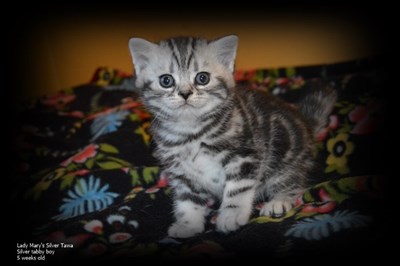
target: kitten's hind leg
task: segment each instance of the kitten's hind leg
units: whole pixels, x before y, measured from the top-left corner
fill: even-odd
[[[283,216],[290,210],[294,207],[295,201],[297,197],[295,196],[281,195],[277,195],[269,201],[265,203],[263,207],[261,208],[260,213],[261,216],[281,217]]]
[[[265,202],[263,207],[261,208],[260,213],[261,216],[281,217],[283,216],[294,207],[297,198],[301,196],[305,192],[304,180],[303,175],[299,174],[293,175],[287,175],[277,175],[270,178],[265,181],[264,186],[260,188],[258,195],[258,199],[263,199],[268,198],[269,200]]]

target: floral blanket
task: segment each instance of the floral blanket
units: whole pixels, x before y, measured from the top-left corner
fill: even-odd
[[[152,155],[153,144],[148,130],[151,118],[137,98],[131,76],[114,69],[99,68],[90,83],[61,91],[57,94],[35,100],[19,109],[16,142],[18,168],[14,180],[12,203],[15,208],[15,218],[17,250],[17,261],[29,255],[39,260],[39,256],[21,244],[43,244],[44,260],[99,260],[127,259],[220,258],[225,259],[243,257],[267,256],[271,259],[288,260],[318,258],[335,254],[334,258],[365,256],[382,242],[388,231],[389,218],[381,212],[385,202],[384,154],[382,140],[385,136],[384,126],[385,100],[382,94],[382,79],[374,58],[355,62],[309,67],[236,71],[235,78],[243,89],[263,89],[288,101],[295,102],[305,90],[310,89],[320,80],[332,82],[340,95],[334,111],[329,118],[329,125],[318,134],[315,153],[320,165],[310,177],[314,185],[297,200],[296,207],[280,218],[259,216],[256,205],[250,222],[238,231],[227,235],[215,232],[216,211],[209,214],[206,233],[185,240],[168,238],[165,232],[172,221],[170,190],[167,177],[160,170]]]

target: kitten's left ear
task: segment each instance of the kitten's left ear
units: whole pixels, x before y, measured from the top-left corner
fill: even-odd
[[[214,41],[213,41],[209,44],[215,51],[217,55],[217,59],[232,72],[234,71],[234,65],[236,56],[236,52],[238,43],[238,37],[235,35],[230,35],[218,39]]]
[[[146,40],[139,38],[131,38],[129,41],[129,47],[133,61],[134,66],[136,75],[137,75],[144,69],[148,66],[150,58],[152,54],[157,47],[157,45]]]

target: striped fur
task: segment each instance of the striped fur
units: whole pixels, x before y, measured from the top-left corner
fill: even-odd
[[[204,216],[208,214],[207,205],[208,198],[212,198],[220,202],[217,229],[223,232],[233,231],[247,223],[255,200],[262,200],[266,203],[261,211],[261,215],[282,215],[293,206],[295,198],[304,190],[307,175],[313,166],[312,150],[314,129],[320,128],[326,117],[312,118],[312,123],[293,107],[278,99],[261,92],[236,88],[232,74],[236,54],[237,36],[228,36],[211,42],[201,39],[186,37],[174,38],[155,44],[136,38],[131,39],[129,44],[136,72],[136,85],[141,91],[141,98],[154,117],[152,124],[152,131],[157,147],[156,155],[171,178],[171,185],[174,189],[175,206],[174,210],[176,221],[169,229],[169,235],[173,237],[190,237],[204,230]],[[324,107],[315,103],[316,108],[326,108],[316,113],[327,116],[332,108],[335,96],[325,100],[321,91],[317,98],[308,97],[308,102],[324,98]],[[200,73],[209,73],[210,80],[208,84],[196,84],[196,76]],[[174,80],[173,86],[165,88],[161,84],[161,76],[169,74]],[[300,110],[306,110],[308,114],[312,109],[302,106]]]

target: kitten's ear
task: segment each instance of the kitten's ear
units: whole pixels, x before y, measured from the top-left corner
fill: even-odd
[[[223,37],[211,42],[210,45],[215,50],[217,57],[218,60],[232,72],[234,71],[234,65],[236,56],[236,52],[238,43],[238,37],[235,35],[231,35]]]
[[[133,61],[136,75],[138,75],[141,71],[142,70],[146,68],[149,63],[151,55],[153,52],[157,47],[157,45],[146,40],[139,38],[131,38],[129,41],[129,47],[130,51]]]

